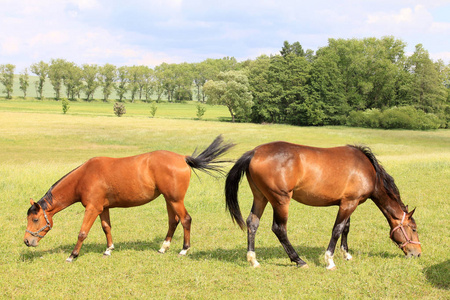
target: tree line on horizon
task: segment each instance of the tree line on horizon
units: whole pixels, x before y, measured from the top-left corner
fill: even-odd
[[[162,64],[152,68],[145,66],[124,66],[85,64],[79,66],[64,59],[53,59],[48,63],[41,61],[31,65],[29,71],[39,78],[34,83],[39,100],[43,98],[43,88],[47,77],[52,85],[56,100],[62,99],[63,89],[68,100],[82,99],[92,101],[95,90],[100,89],[104,101],[108,101],[114,91],[118,101],[130,100],[160,101],[163,95],[171,102],[191,100],[227,106],[233,121],[264,123],[276,123],[308,126],[337,125],[390,128],[408,128],[407,122],[415,122],[418,129],[448,128],[450,120],[450,64],[446,64],[441,60],[433,61],[421,44],[416,45],[414,53],[409,56],[405,54],[406,43],[390,36],[381,38],[347,39],[329,39],[328,45],[320,48],[315,52],[309,49],[305,51],[299,42],[291,43],[285,41],[278,55],[262,55],[254,59],[238,62],[233,56],[220,59],[210,59],[197,63]],[[15,65],[0,65],[0,82],[5,88],[6,98],[12,98]],[[30,83],[28,68],[19,75],[19,86],[25,98]]]

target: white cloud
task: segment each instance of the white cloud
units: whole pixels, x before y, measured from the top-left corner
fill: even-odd
[[[397,32],[414,31],[420,30],[421,31],[428,31],[431,27],[433,23],[433,18],[430,12],[422,5],[417,5],[413,8],[409,7],[402,8],[397,12],[377,12],[368,14],[366,23],[374,27],[378,27],[382,30],[389,30]]]

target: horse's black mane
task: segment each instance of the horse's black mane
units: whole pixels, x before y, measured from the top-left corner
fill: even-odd
[[[37,207],[34,205],[31,206],[26,215],[30,215],[31,213],[35,214],[39,211],[39,207],[42,208],[45,211],[49,206],[53,204],[53,196],[52,191],[55,186],[66,177],[80,167],[78,165],[78,167],[74,169],[62,177],[56,182],[55,182],[41,199],[37,202],[40,205]]]
[[[356,149],[362,152],[370,161],[376,170],[377,178],[382,181],[384,188],[387,194],[399,204],[401,208],[404,212],[408,212],[406,207],[401,200],[399,191],[396,185],[392,176],[388,174],[375,156],[369,147],[361,145],[348,145],[348,146]]]

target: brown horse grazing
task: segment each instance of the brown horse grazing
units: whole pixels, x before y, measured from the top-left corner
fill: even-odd
[[[274,142],[259,146],[243,155],[235,164],[227,175],[225,188],[226,198],[226,206],[232,218],[243,229],[245,225],[239,206],[237,196],[241,177],[246,174],[254,199],[250,214],[247,220],[248,236],[247,260],[255,267],[259,266],[255,253],[255,236],[261,217],[268,202],[273,206],[273,222],[272,229],[287,253],[291,261],[296,263],[300,267],[307,267],[306,263],[300,258],[288,240],[286,228],[289,206],[291,198],[301,203],[312,206],[325,206],[338,205],[339,209],[325,257],[328,269],[336,269],[333,258],[337,241],[342,234],[341,249],[346,260],[353,258],[348,252],[347,237],[350,225],[350,216],[359,204],[363,203],[367,198],[371,198],[385,216],[391,228],[390,238],[402,249],[406,256],[421,256],[421,249],[413,216],[414,211],[408,212],[407,207],[403,204],[393,179],[378,162],[369,148],[360,146],[350,146],[331,148],[317,148],[282,142]]]
[[[107,240],[107,248],[103,255],[109,256],[114,248],[111,233],[111,226],[109,209],[116,207],[131,207],[145,204],[163,194],[166,202],[169,224],[167,235],[159,252],[163,253],[168,249],[177,226],[180,220],[184,230],[184,237],[183,248],[179,255],[185,255],[190,247],[190,234],[191,218],[184,206],[184,199],[190,182],[191,168],[202,170],[210,174],[214,172],[225,175],[220,164],[228,161],[217,159],[235,145],[231,143],[223,143],[223,138],[219,135],[209,147],[197,155],[196,150],[192,156],[186,156],[167,151],[161,150],[124,158],[118,158],[96,157],[89,160],[57,181],[37,203],[31,200],[31,207],[28,211],[28,223],[24,239],[26,246],[37,246],[39,242],[53,226],[52,216],[75,202],[81,202],[85,209],[84,219],[78,236],[78,240],[71,254],[66,260],[70,262],[79,255],[80,249],[90,230],[96,218],[100,216],[101,224]]]

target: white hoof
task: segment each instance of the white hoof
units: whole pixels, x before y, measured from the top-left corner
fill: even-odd
[[[112,249],[113,251],[114,249],[114,245],[111,245],[111,246],[107,248],[105,252],[102,254],[105,256],[109,256],[107,257],[111,256]]]
[[[247,254],[247,260],[251,265],[252,267],[256,268],[260,267],[260,265],[258,261],[256,259],[256,253],[252,251],[248,251]]]
[[[184,249],[180,251],[179,255],[181,256],[185,256],[190,249],[189,247],[188,249]]]
[[[352,259],[352,255],[346,251],[342,246],[340,249],[343,256],[346,261],[347,259],[347,261]]]
[[[73,262],[73,258],[72,257],[68,257],[66,260],[66,262],[70,263]]]
[[[333,254],[332,256],[331,252],[327,251],[325,254],[325,261],[327,265],[326,269],[329,270],[335,270],[336,268],[336,266],[333,259]]]
[[[158,251],[159,253],[164,254],[170,247],[171,242],[169,241],[164,241],[161,248]]]

